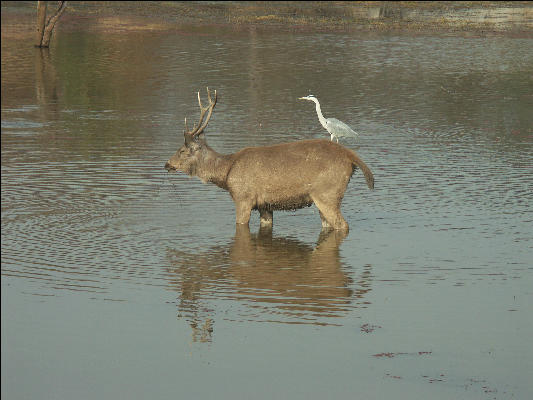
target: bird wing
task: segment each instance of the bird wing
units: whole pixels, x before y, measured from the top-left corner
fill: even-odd
[[[359,134],[351,129],[348,125],[341,121],[337,119],[333,118],[328,118],[326,121],[326,128],[330,134],[340,137],[342,136],[355,137]]]

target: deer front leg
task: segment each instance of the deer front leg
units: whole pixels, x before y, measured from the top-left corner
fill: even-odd
[[[252,207],[250,203],[245,201],[235,201],[236,211],[236,224],[246,224],[246,226],[249,222]]]
[[[332,227],[324,216],[322,212],[322,211],[319,210],[320,218],[321,218],[322,226],[325,229],[332,228]]]
[[[260,215],[260,225],[263,226],[272,226],[273,224],[273,212],[269,210],[265,209],[259,209]]]

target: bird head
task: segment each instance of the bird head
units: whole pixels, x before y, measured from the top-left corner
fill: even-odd
[[[313,95],[309,95],[305,97],[300,97],[299,99],[303,100],[314,101],[316,100],[316,97]]]

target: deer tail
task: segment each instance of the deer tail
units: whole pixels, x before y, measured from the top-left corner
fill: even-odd
[[[354,154],[354,156],[352,159],[352,163],[354,166],[360,168],[363,173],[366,180],[367,184],[370,189],[374,189],[374,178],[373,174],[369,168],[358,156]]]

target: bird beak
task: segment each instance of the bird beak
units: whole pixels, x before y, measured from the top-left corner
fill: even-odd
[[[299,99],[306,100],[306,97],[299,97],[301,98],[297,98]]]

